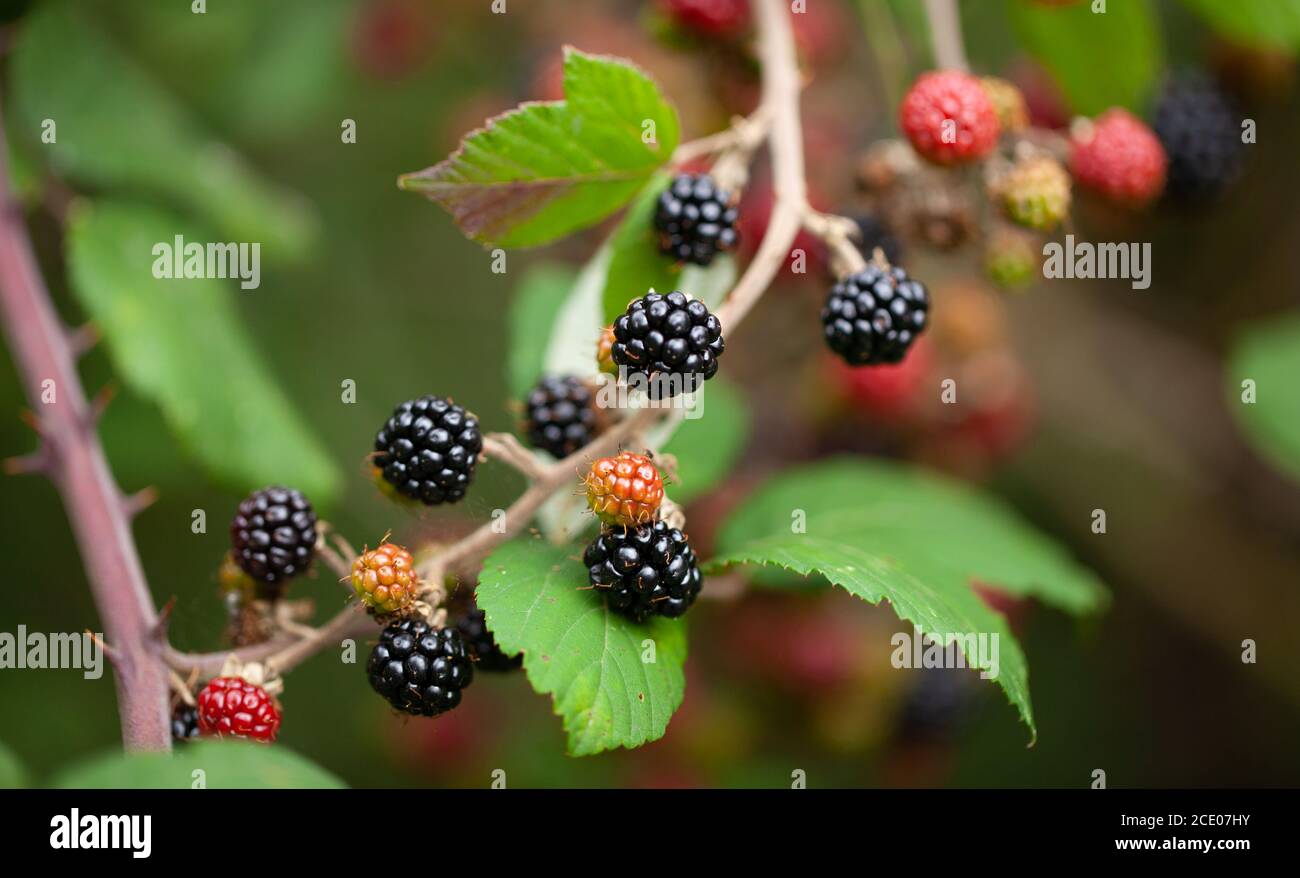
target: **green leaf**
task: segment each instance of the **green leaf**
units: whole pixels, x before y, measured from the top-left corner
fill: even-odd
[[[1157,84],[1163,65],[1163,51],[1156,20],[1148,0],[1123,0],[1107,3],[1105,13],[1094,13],[1090,1],[1053,6],[1029,0],[1009,0],[1008,12],[1013,28],[1027,50],[1050,72],[1076,112],[1091,116],[1118,105],[1138,112]]]
[[[1234,0],[1228,3],[1221,0],[1183,0],[1184,4],[1190,7],[1221,35],[1247,45],[1269,48],[1295,49],[1300,46],[1300,0]]]
[[[1251,444],[1278,469],[1300,481],[1300,340],[1300,313],[1253,326],[1243,333],[1234,346],[1227,370],[1228,405]],[[1254,381],[1255,403],[1243,402],[1245,380]]]
[[[576,282],[575,273],[565,265],[541,264],[529,268],[519,283],[509,314],[509,332],[508,384],[513,397],[521,400],[544,373],[547,348],[550,342],[549,334],[538,331],[540,327],[549,327],[567,300]],[[594,358],[594,338],[587,340]]]
[[[135,754],[115,753],[95,758],[67,769],[56,777],[52,786],[67,789],[190,789],[200,777],[208,789],[289,788],[334,789],[345,788],[345,784],[335,776],[278,743],[272,746],[228,740],[205,740],[180,745],[173,754],[157,753]]]
[[[657,234],[652,224],[659,195],[668,184],[669,175],[661,173],[653,177],[630,207],[610,241],[612,253],[602,297],[603,307],[603,325],[611,325],[626,309],[630,301],[643,295],[652,288],[660,292],[669,292],[676,289],[682,274],[680,266],[660,252]]]
[[[959,483],[882,461],[842,459],[789,471],[764,485],[725,526],[719,538],[719,555],[707,565],[712,571],[731,564],[751,563],[783,567],[803,575],[819,575],[873,604],[887,599],[898,615],[931,633],[998,634],[1001,653],[998,681],[1032,732],[1034,728],[1024,656],[1000,615],[987,608],[970,586],[977,581],[997,586],[1013,594],[1033,596],[1074,613],[1094,612],[1104,606],[1108,596],[1099,581],[1068,558],[1061,549],[1025,525],[1004,504]]]
[[[469,134],[454,155],[434,166],[399,178],[401,188],[422,193],[448,210],[464,234],[482,243],[505,247],[527,247],[546,243],[598,222],[624,205],[671,156],[680,136],[677,113],[650,78],[629,63],[615,58],[589,55],[566,46],[564,61],[564,101],[528,103],[488,121],[486,127]],[[643,140],[646,123],[653,123],[654,143]]]
[[[737,389],[725,380],[716,378],[706,384],[697,395],[698,417],[682,418],[668,441],[661,445],[662,451],[676,457],[679,483],[669,487],[668,494],[676,503],[686,503],[706,493],[730,473],[743,451],[749,435],[749,415],[746,403]],[[651,436],[651,442],[657,445],[657,437]]]
[[[576,547],[558,547],[537,539],[518,539],[504,544],[485,562],[475,597],[498,644],[508,653],[524,652],[524,671],[536,692],[552,695],[555,713],[563,718],[570,755],[588,755],[618,747],[635,747],[661,737],[684,694],[685,629],[682,621],[659,618],[640,625],[608,610],[602,597],[590,589]],[[649,645],[653,642],[654,662],[642,661]]]
[[[11,135],[36,145],[60,176],[76,184],[161,196],[207,219],[226,239],[263,242],[270,258],[299,256],[305,253],[313,233],[314,219],[301,199],[264,182],[229,146],[212,138],[195,118],[130,58],[92,26],[72,3],[45,2],[24,21],[11,62],[13,105]],[[56,141],[47,144],[40,141],[45,120],[54,121]]]
[[[4,744],[0,742],[0,789],[19,789],[26,786],[26,773],[21,763],[15,754]]]
[[[67,239],[70,282],[81,304],[104,337],[116,371],[127,386],[159,406],[170,427],[191,453],[220,480],[240,490],[276,483],[289,484],[307,493],[317,505],[328,506],[340,488],[339,474],[314,435],[299,418],[243,330],[232,299],[239,291],[233,282],[207,278],[154,278],[152,249],[159,243],[172,244],[178,234],[188,243],[208,240],[182,221],[156,208],[101,201],[73,213]],[[265,295],[259,288],[246,295]]]

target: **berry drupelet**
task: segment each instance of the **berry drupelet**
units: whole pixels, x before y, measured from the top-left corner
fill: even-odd
[[[370,685],[397,710],[417,716],[431,717],[452,709],[460,703],[462,692],[473,680],[473,666],[463,638],[456,628],[433,628],[420,619],[406,619],[386,626],[368,660],[367,671]]]
[[[684,292],[676,291],[665,295],[652,292],[631,302],[626,312],[616,320],[611,355],[615,364],[626,369],[628,376],[639,375],[646,377],[651,398],[661,399],[696,390],[702,382],[717,374],[719,359],[725,348],[720,320],[701,301],[689,298]]]
[[[863,270],[836,283],[831,289],[821,315],[827,345],[850,365],[857,366],[900,362],[916,338],[925,329],[928,309],[928,294],[923,284],[910,278],[902,268],[870,263]]]
[[[535,447],[546,451],[557,458],[564,458],[586,445],[599,434],[601,425],[593,390],[585,381],[573,376],[546,376],[531,390],[525,401],[526,418],[524,428],[530,443]]]
[[[660,195],[656,205],[654,225],[659,235],[661,252],[680,262],[688,262],[703,266],[710,265],[718,252],[732,249],[737,241],[736,221],[738,213],[728,193],[718,188],[710,176],[681,174]]]
[[[268,487],[251,494],[241,502],[230,527],[233,559],[240,569],[258,584],[277,586],[307,570],[314,555],[317,536],[317,518],[309,502],[296,490],[280,487]]]
[[[460,406],[439,396],[428,395],[401,403],[375,436],[373,462],[386,482],[402,495],[429,505],[458,502],[463,498],[473,477],[478,455],[482,449],[482,439],[477,418]]]
[[[589,571],[589,581],[598,591],[604,593],[610,608],[639,622],[655,614],[674,618],[685,613],[700,592],[703,580],[693,551],[685,534],[662,521],[633,528],[606,527],[586,549],[583,560]]]

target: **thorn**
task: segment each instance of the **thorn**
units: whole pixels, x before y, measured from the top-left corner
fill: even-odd
[[[177,602],[177,597],[173,595],[163,606],[158,613],[158,617],[153,627],[150,632],[151,637],[160,641],[165,641],[170,619]]]
[[[66,330],[67,342],[74,357],[81,357],[94,348],[101,338],[98,328],[92,323],[87,322],[79,326]]]
[[[38,415],[33,411],[29,409],[22,409],[19,414],[20,420],[36,433],[44,438],[45,433]]]
[[[35,451],[28,454],[8,458],[3,461],[4,472],[9,475],[20,475],[47,472],[50,461],[46,446],[42,446]]]
[[[158,500],[158,490],[153,486],[148,486],[128,496],[123,497],[121,501],[122,508],[127,517],[134,518]]]
[[[119,664],[121,657],[117,650],[110,646],[94,632],[87,628],[83,632],[100,646],[103,652],[116,667]]]
[[[99,390],[90,402],[90,412],[88,420],[88,427],[96,425],[117,393],[117,384],[109,383]]]

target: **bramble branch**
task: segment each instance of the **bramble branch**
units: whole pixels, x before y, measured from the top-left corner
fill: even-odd
[[[131,515],[148,503],[124,496],[114,480],[95,429],[96,408],[85,397],[76,368],[76,354],[85,347],[86,334],[67,330],[56,315],[34,257],[20,206],[11,199],[6,158],[0,149],[0,305],[10,349],[32,405],[40,413],[35,420],[41,445],[31,468],[48,475],[60,493],[72,526],[108,643],[114,647],[113,665],[124,745],[131,750],[171,748],[168,713],[169,697],[167,668],[160,660],[158,617],[130,529]],[[0,123],[0,145],[8,143]],[[53,392],[53,401],[43,402],[45,392]]]

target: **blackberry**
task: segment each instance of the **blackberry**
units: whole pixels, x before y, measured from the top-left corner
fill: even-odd
[[[460,406],[439,396],[427,395],[400,404],[375,437],[373,462],[387,482],[401,494],[429,505],[458,502],[463,498],[472,479],[478,455],[482,449],[482,439],[477,418]]]
[[[1241,117],[1231,98],[1203,74],[1184,74],[1167,82],[1155,109],[1153,128],[1168,157],[1167,193],[1176,200],[1195,202],[1209,201],[1222,192],[1240,174],[1244,150],[1241,138]]]
[[[232,555],[237,565],[258,584],[276,585],[302,573],[308,568],[314,555],[317,536],[317,518],[309,502],[296,490],[280,487],[268,487],[251,494],[241,502],[230,527]],[[275,594],[259,594],[265,598]]]
[[[656,206],[654,225],[659,234],[661,252],[679,261],[705,266],[711,263],[719,251],[732,249],[737,242],[736,222],[739,211],[730,204],[730,194],[719,189],[709,175],[681,174],[660,195]]]
[[[548,376],[542,378],[530,392],[525,401],[526,414],[525,431],[531,444],[558,458],[564,458],[586,445],[601,431],[592,388],[582,380],[573,376]]]
[[[671,528],[663,520],[633,528],[606,527],[586,549],[582,560],[589,570],[589,580],[596,589],[605,593],[610,608],[639,622],[655,614],[670,617],[682,616],[694,601],[702,586],[702,577],[687,538],[679,529]]]
[[[611,352],[614,363],[627,369],[628,375],[639,374],[649,379],[650,396],[656,399],[674,396],[681,392],[694,390],[717,373],[718,361],[725,347],[720,322],[701,301],[689,298],[684,292],[676,291],[665,295],[652,292],[631,302],[626,312],[617,319],[614,325],[615,340]]]
[[[519,669],[522,664],[522,653],[509,656],[502,652],[485,623],[485,614],[481,609],[473,608],[459,619],[457,627],[470,654],[475,660],[475,666],[483,671],[501,672]]]
[[[945,667],[924,669],[905,695],[897,720],[896,734],[903,740],[932,743],[943,743],[951,740],[971,714],[974,694],[970,672],[958,667],[955,646],[945,647]]]
[[[901,267],[874,264],[836,283],[831,289],[821,315],[826,342],[832,351],[854,366],[900,362],[915,339],[925,329],[928,306],[928,294],[923,284],[909,278]]]
[[[433,628],[420,619],[406,619],[386,626],[368,659],[367,672],[371,686],[396,709],[413,715],[431,717],[445,712],[460,704],[462,690],[473,681],[473,668],[464,639],[455,628]]]
[[[171,717],[171,734],[174,742],[187,742],[199,736],[199,716],[197,707],[180,702],[173,711]]]
[[[860,237],[857,247],[869,261],[872,257],[875,249],[880,249],[888,262],[895,265],[903,261],[903,246],[888,224],[878,216],[870,214],[862,214],[852,218],[859,229]]]

